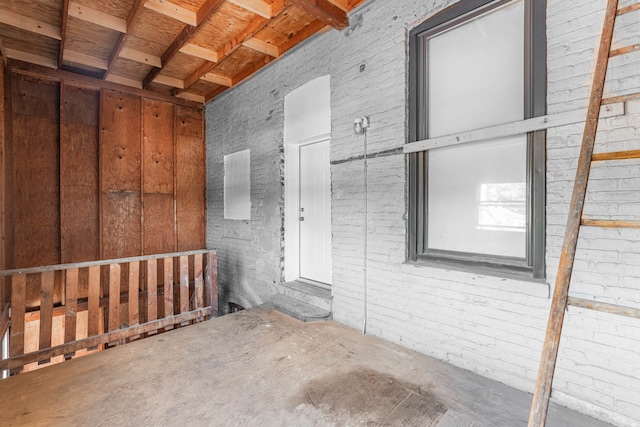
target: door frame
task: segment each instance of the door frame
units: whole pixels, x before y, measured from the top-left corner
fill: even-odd
[[[298,280],[300,279],[300,239],[299,226],[300,194],[300,147],[306,145],[328,141],[330,148],[330,132],[312,137],[284,143],[285,166],[284,177],[285,198],[284,221],[284,277],[287,282]],[[331,283],[325,285],[331,286]]]

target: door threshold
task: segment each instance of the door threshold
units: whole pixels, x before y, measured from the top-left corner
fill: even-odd
[[[304,278],[297,278],[296,281],[307,284],[319,287],[324,289],[331,290],[331,285],[329,284],[316,281]]]

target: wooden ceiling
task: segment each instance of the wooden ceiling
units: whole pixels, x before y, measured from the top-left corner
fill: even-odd
[[[147,89],[202,103],[207,102],[225,90],[239,83],[313,34],[332,28],[343,29],[349,26],[347,13],[365,0],[0,0],[0,52],[6,64],[8,59],[69,71],[137,88]]]

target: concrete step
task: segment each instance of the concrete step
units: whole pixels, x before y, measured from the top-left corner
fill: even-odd
[[[308,322],[326,320],[331,320],[331,311],[325,310],[290,297],[282,294],[275,294],[268,303],[261,305],[262,308],[267,309],[274,309],[304,322]]]
[[[332,311],[332,296],[330,290],[319,286],[297,281],[287,282],[282,284],[282,289],[281,293],[287,296],[317,307],[327,311]]]

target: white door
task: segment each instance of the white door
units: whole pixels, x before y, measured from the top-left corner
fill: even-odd
[[[331,210],[329,144],[329,139],[311,144],[300,146],[299,150],[300,160],[300,209],[299,213],[300,245],[300,277],[322,283],[331,284],[332,271],[331,256]]]

